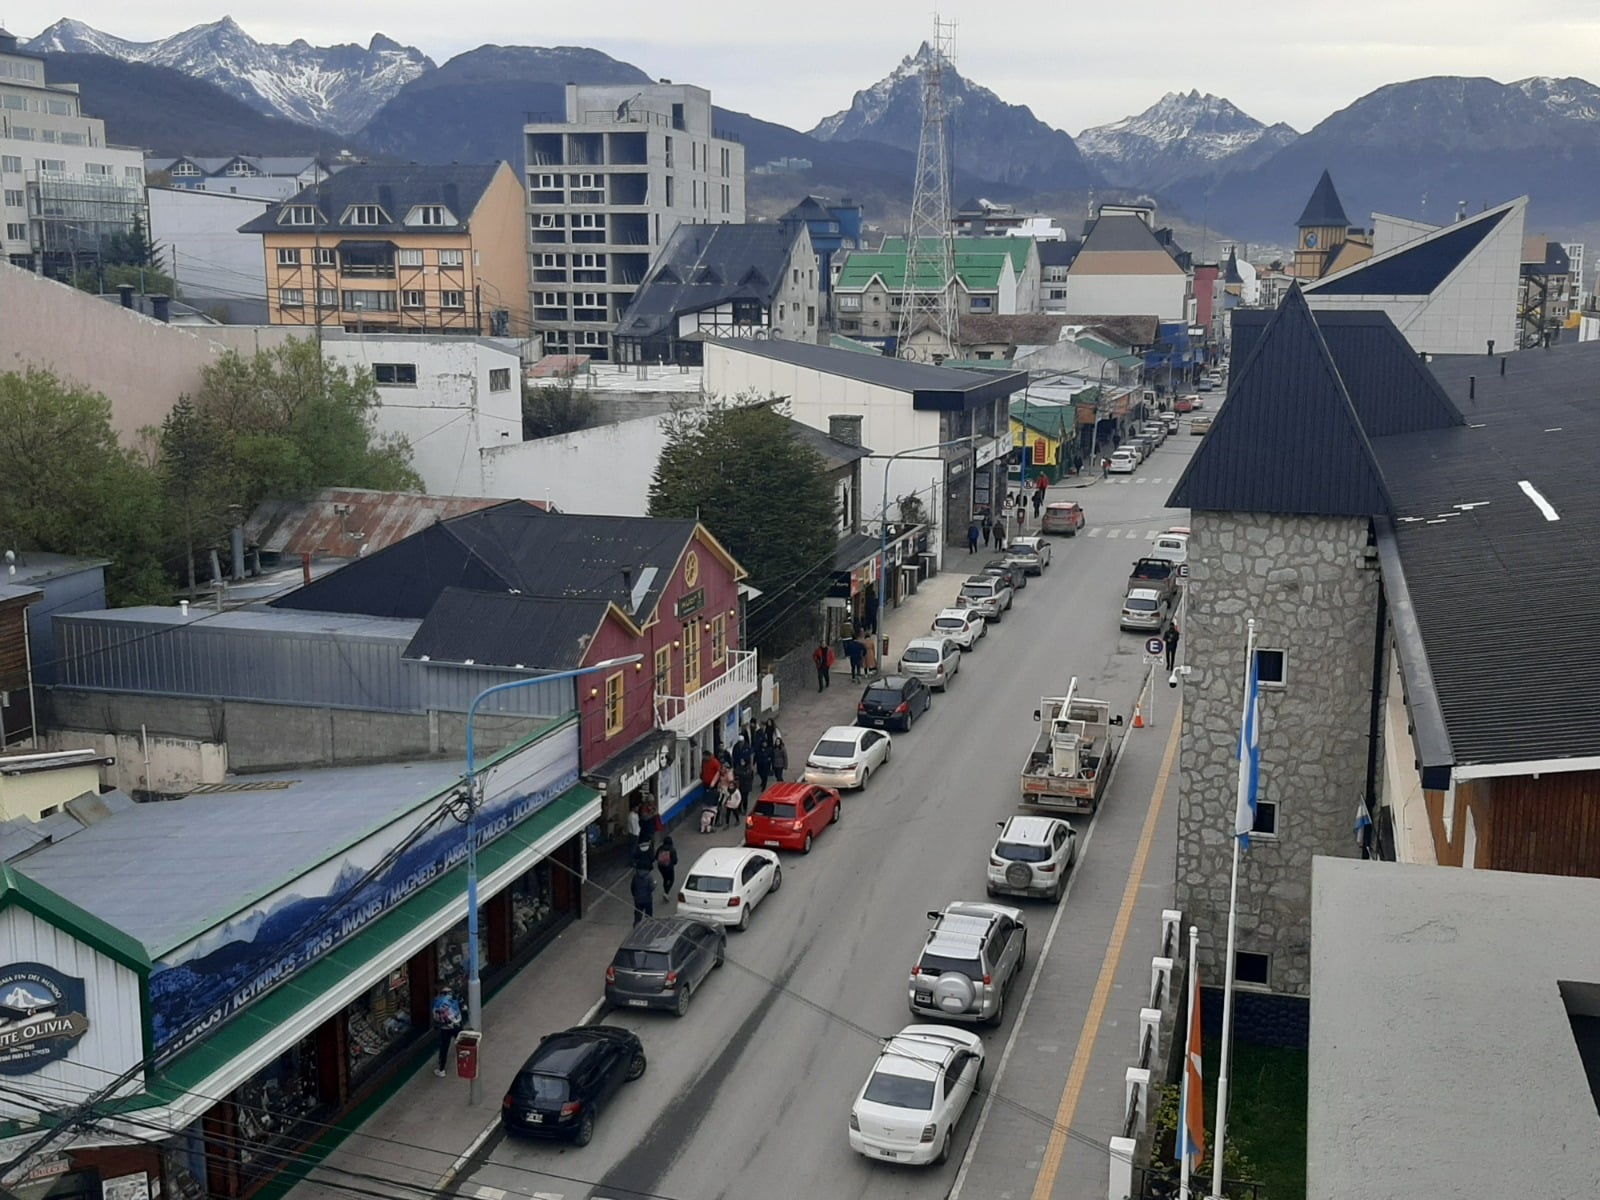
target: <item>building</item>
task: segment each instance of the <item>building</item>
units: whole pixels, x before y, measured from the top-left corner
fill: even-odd
[[[818,262],[818,282],[822,297],[823,328],[834,329],[832,290],[836,254],[860,248],[862,233],[862,208],[845,196],[839,203],[813,195],[806,198],[779,218],[779,224],[788,227],[798,224],[805,224]]]
[[[153,187],[148,190],[149,232],[152,243],[159,248],[163,269],[178,285],[187,303],[219,313],[235,324],[268,324],[267,279],[260,237],[242,232],[240,227],[264,215],[272,205],[270,199],[209,190]]]
[[[0,28],[0,256],[14,266],[64,279],[99,262],[113,239],[131,234],[145,219],[144,173],[141,151],[107,144],[104,121],[82,113],[78,84],[48,84],[43,58],[19,49],[17,38]]]
[[[1600,1123],[1600,944],[1593,935],[1600,918],[1600,886],[1591,880],[1485,871],[1461,871],[1317,858],[1312,877],[1313,949],[1306,1160],[1308,1200],[1408,1200],[1419,1196],[1492,1195],[1588,1196],[1600,1186]],[[1449,1147],[1449,1153],[1419,1153],[1419,1147]]]
[[[326,161],[316,155],[268,156],[238,154],[229,156],[170,156],[145,158],[144,167],[147,176],[166,176],[168,188],[251,197],[272,201],[285,200],[352,163],[343,158]]]
[[[620,317],[615,338],[615,359],[623,363],[675,363],[701,366],[703,341],[712,337],[763,338],[815,342],[819,331],[821,299],[819,266],[805,221],[776,224],[681,224],[674,231]],[[535,319],[556,315],[559,309],[535,308]],[[536,292],[536,301],[547,296]]]
[[[1117,206],[1103,204],[1085,229],[1083,240],[1066,274],[1065,295],[1059,300],[1066,312],[1128,314],[1154,313],[1164,321],[1187,321],[1191,289],[1186,255],[1172,243],[1170,230],[1154,228],[1155,210],[1147,206]]]
[[[1589,288],[1585,275],[1586,264],[1585,255],[1585,244],[1580,242],[1574,243],[1563,243],[1562,247],[1569,260],[1574,286],[1574,307],[1584,307],[1589,299],[1595,293]]]
[[[539,329],[551,354],[583,353],[600,362],[612,359],[615,327],[654,260],[680,223],[709,224],[745,222],[745,157],[743,144],[715,128],[710,93],[701,87],[661,84],[603,86],[567,84],[565,119],[525,125],[526,223],[532,239],[530,269]]]
[[[1540,236],[1524,238],[1517,303],[1519,348],[1537,348],[1545,345],[1559,337],[1577,306],[1580,275],[1569,258],[1563,245]]]
[[[1039,254],[1041,275],[1041,309],[1048,313],[1065,312],[1067,301],[1066,285],[1072,264],[1075,260],[1082,244],[1077,238],[1039,242],[1037,249]]]
[[[59,654],[54,639],[54,617],[59,614],[102,609],[106,602],[104,570],[109,561],[17,549],[7,546],[4,573],[0,578],[7,588],[40,594],[23,606],[26,611],[27,643],[25,649],[25,665],[36,687],[45,687],[56,680]],[[15,650],[13,646],[9,678],[15,680]]]
[[[309,498],[269,500],[257,506],[244,523],[244,542],[251,551],[269,561],[301,561],[304,557],[347,560],[367,556],[423,531],[435,523],[506,502],[503,498],[387,492],[364,489],[324,488]]]
[[[1328,171],[1324,169],[1297,222],[1298,240],[1289,274],[1303,282],[1319,279],[1329,272],[1332,263],[1348,236],[1350,223]]]
[[[998,204],[982,198],[973,198],[963,203],[951,219],[952,231],[959,237],[1027,237],[1041,242],[1066,240],[1066,232],[1054,224],[1054,218],[1039,212],[1018,212],[1014,205]]]
[[[13,745],[31,744],[35,730],[34,718],[35,702],[31,652],[28,635],[28,608],[43,598],[43,591],[39,587],[0,581],[0,754]]]
[[[351,332],[415,332],[526,337],[530,332],[529,296],[522,194],[514,171],[504,162],[486,165],[408,166],[353,165],[317,182],[240,227],[242,232],[260,236],[265,262],[270,322],[275,325],[343,327]]]

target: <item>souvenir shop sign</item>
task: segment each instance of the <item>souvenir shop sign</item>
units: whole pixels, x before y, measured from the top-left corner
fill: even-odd
[[[21,962],[0,968],[0,1075],[27,1075],[63,1057],[89,1030],[83,978],[66,975],[41,963]]]

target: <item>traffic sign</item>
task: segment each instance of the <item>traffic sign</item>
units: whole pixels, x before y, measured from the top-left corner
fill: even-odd
[[[1162,637],[1150,637],[1145,644],[1145,648],[1148,655],[1155,656],[1159,656],[1164,654],[1165,646]]]
[[[1177,572],[1180,579],[1187,579],[1189,575],[1188,563],[1178,564]]]

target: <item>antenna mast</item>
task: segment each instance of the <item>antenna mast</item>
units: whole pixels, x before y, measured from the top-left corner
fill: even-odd
[[[922,123],[914,195],[908,232],[906,266],[896,338],[896,353],[903,358],[922,356],[907,345],[910,337],[918,332],[929,331],[935,336],[929,357],[954,356],[958,342],[954,241],[951,223],[951,162],[943,74],[946,66],[953,66],[955,21],[944,22],[935,14],[935,31],[922,69],[923,87]]]

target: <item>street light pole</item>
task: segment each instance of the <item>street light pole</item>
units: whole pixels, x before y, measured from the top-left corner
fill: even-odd
[[[496,685],[479,692],[469,706],[466,721],[466,767],[467,817],[465,821],[467,844],[468,966],[468,1003],[467,1028],[481,1033],[483,1028],[480,965],[478,945],[479,913],[477,878],[477,814],[482,804],[481,781],[477,774],[475,752],[474,719],[479,706],[484,700],[495,694],[545,683],[562,681],[642,661],[644,654],[634,654],[610,659],[572,670],[530,677]],[[481,1071],[469,1083],[469,1104],[474,1106],[482,1104]]]
[[[887,652],[887,640],[883,625],[885,613],[885,588],[888,573],[887,552],[887,510],[890,472],[894,460],[906,455],[942,449],[957,445],[969,444],[980,435],[972,434],[955,439],[907,449],[891,454],[885,462],[882,506],[880,512],[880,574],[878,585],[876,635],[879,641],[880,673],[882,660]]]

